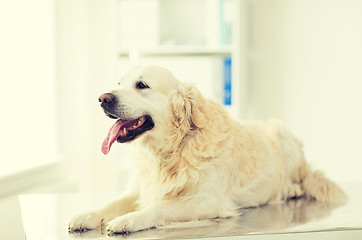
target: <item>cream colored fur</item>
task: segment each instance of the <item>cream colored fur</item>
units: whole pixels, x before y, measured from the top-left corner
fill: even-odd
[[[269,203],[278,203],[294,197],[306,196],[312,200],[327,202],[339,202],[345,199],[343,191],[334,183],[323,176],[320,172],[312,171],[305,160],[301,142],[277,120],[264,121],[238,121],[230,117],[222,106],[210,100],[205,99],[195,87],[181,83],[168,71],[160,67],[147,66],[136,68],[127,73],[120,83],[120,88],[113,91],[120,99],[130,117],[138,117],[145,113],[150,114],[156,126],[134,141],[136,152],[133,177],[127,193],[119,200],[109,204],[103,208],[74,216],[69,222],[69,230],[98,228],[105,224],[108,233],[138,231],[174,222],[235,216],[238,208],[263,205]],[[139,94],[132,87],[136,79],[142,79],[151,87],[146,94]]]

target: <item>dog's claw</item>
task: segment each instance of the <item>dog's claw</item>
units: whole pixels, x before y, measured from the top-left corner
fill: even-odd
[[[114,235],[114,232],[112,231],[108,228],[107,231],[107,235],[110,236]]]

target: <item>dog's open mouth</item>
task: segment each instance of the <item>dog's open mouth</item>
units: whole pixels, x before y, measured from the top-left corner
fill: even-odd
[[[151,117],[147,115],[141,117],[136,119],[124,120],[118,119],[114,125],[110,129],[107,136],[104,141],[102,145],[102,151],[104,154],[108,154],[113,143],[116,141],[120,143],[128,142],[133,140],[140,135],[145,132],[152,129],[154,127],[154,123]]]

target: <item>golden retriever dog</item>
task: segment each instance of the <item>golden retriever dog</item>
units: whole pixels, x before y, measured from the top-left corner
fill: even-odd
[[[277,120],[263,121],[238,121],[230,117],[222,106],[210,100],[205,99],[195,87],[180,82],[166,69],[156,66],[141,66],[133,69],[124,75],[118,84],[118,88],[108,93],[102,94],[99,99],[102,108],[108,117],[116,119],[102,145],[102,153],[107,154],[115,142],[123,143],[133,141],[136,146],[133,177],[130,185],[123,197],[99,209],[74,216],[70,220],[68,231],[82,231],[104,227],[109,234],[134,232],[164,225],[173,222],[182,222],[207,219],[232,217],[238,214],[238,209],[282,202],[292,198],[306,197],[314,201],[329,202],[340,202],[346,199],[345,194],[336,184],[326,178],[321,172],[312,170],[305,160],[301,142]]]

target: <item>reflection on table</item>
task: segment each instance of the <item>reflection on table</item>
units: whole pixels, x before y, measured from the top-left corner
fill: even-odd
[[[272,204],[253,208],[239,209],[240,216],[223,219],[216,219],[179,223],[174,223],[161,227],[155,228],[126,235],[107,236],[102,229],[91,230],[84,233],[75,232],[70,234],[67,227],[68,219],[74,214],[99,207],[118,197],[121,193],[93,194],[67,194],[63,195],[53,194],[27,195],[20,196],[20,202],[24,226],[28,240],[55,239],[84,239],[88,238],[107,239],[137,239],[141,238],[156,239],[164,239],[231,236],[258,234],[309,232],[316,232],[336,230],[362,230],[362,189],[359,183],[345,187],[349,200],[345,205],[326,204],[301,198],[278,204]]]

